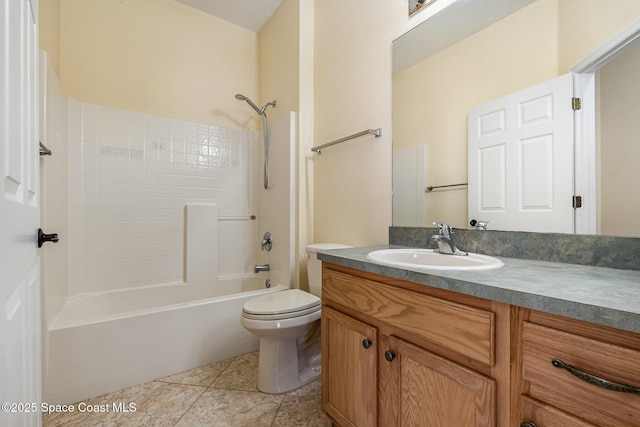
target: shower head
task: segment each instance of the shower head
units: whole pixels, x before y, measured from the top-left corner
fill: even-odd
[[[257,113],[262,115],[264,111],[264,109],[262,110],[255,105],[249,98],[245,96],[240,94],[236,94],[235,97],[236,99],[247,102]]]
[[[241,94],[236,94],[235,97],[238,100],[247,102],[258,114],[263,115],[265,111],[268,106],[271,106],[275,108],[276,104],[275,100],[266,104],[261,108],[257,107],[249,98]]]

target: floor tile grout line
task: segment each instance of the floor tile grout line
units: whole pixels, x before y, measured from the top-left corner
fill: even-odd
[[[194,401],[182,414],[175,422],[173,425],[176,426],[180,421],[194,406],[202,397],[207,390],[209,389],[208,387],[204,387],[204,389],[198,397]]]
[[[277,419],[281,409],[286,396],[286,394],[283,394],[282,396],[282,400],[281,400],[277,410],[271,423],[270,426],[273,427]]]
[[[233,357],[233,358],[219,373],[216,377],[207,387],[208,388],[212,388],[215,383],[229,368],[238,358],[242,357],[242,355],[240,355]],[[227,360],[229,359],[224,359]]]
[[[184,382],[166,380],[167,377],[165,377],[153,380],[150,382],[159,382],[171,384],[187,385],[192,386],[198,386],[207,388],[211,388],[215,382],[231,365],[239,356],[235,356],[231,358],[225,359],[219,362],[214,362],[209,364],[221,363],[227,360],[232,359],[218,374],[208,385],[192,384]],[[205,365],[198,367],[184,371],[174,374],[167,376],[169,377],[192,371],[193,370],[201,368],[208,365]]]
[[[234,357],[218,374],[211,382],[208,386],[204,386],[204,389],[200,395],[194,401],[182,414],[174,424],[175,427],[179,423],[181,419],[185,417],[189,412],[197,403],[208,390],[215,389],[213,386],[217,379],[221,377],[226,370],[242,355]],[[235,391],[241,391],[240,389]]]

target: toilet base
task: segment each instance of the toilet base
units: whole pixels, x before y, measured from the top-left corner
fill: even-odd
[[[278,393],[282,393],[296,389],[317,379],[320,375],[320,367],[319,363],[312,362],[301,370],[299,368],[299,360],[304,363],[304,359],[300,359],[298,355],[298,345],[297,340],[271,340],[263,338],[260,341],[258,380],[257,387],[259,391],[272,394]],[[311,356],[310,360],[314,361],[319,359],[319,354]]]

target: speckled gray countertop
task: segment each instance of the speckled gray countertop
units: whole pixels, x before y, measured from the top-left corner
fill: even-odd
[[[640,333],[640,271],[627,270],[543,261],[502,257],[496,257],[503,261],[504,266],[496,269],[476,271],[457,271],[408,269],[391,267],[368,260],[366,256],[369,252],[381,249],[398,248],[404,246],[388,245],[319,251],[318,258],[323,261],[368,272],[496,301]]]

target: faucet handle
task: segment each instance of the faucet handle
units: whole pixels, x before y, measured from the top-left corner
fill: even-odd
[[[474,219],[472,219],[469,224],[477,230],[487,230],[488,223],[491,221],[478,221]]]
[[[433,226],[434,224],[438,229],[439,234],[441,235],[448,236],[453,233],[453,231],[451,227],[448,223],[440,222],[433,222]]]

